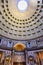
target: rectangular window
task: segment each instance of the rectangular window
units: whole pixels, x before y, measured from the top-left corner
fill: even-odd
[[[1,40],[0,38],[0,42],[1,44]]]

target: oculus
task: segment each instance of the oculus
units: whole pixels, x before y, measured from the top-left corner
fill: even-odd
[[[25,12],[27,10],[28,4],[27,0],[19,0],[17,4],[18,10],[21,12]]]

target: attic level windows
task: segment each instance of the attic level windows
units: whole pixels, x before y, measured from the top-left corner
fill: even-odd
[[[30,42],[28,42],[29,48],[30,46]]]
[[[0,42],[1,44],[1,40],[0,38]]]
[[[8,43],[11,44],[11,42]]]

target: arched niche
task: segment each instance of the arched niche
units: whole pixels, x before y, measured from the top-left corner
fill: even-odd
[[[17,43],[14,45],[14,49],[17,51],[21,51],[25,50],[26,46],[25,44],[21,43]]]

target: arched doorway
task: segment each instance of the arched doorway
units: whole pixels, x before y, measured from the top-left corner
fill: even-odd
[[[13,65],[26,65],[25,62],[14,62]]]

